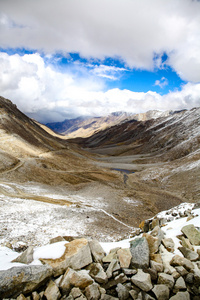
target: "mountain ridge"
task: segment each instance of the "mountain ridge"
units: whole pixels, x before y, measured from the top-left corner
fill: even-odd
[[[151,110],[144,113],[137,113],[139,114],[125,112],[121,111],[112,113],[106,116],[100,117],[80,117],[73,119],[67,119],[62,122],[49,123],[45,124],[48,127],[57,133],[65,135],[69,138],[84,137],[88,137],[99,131],[103,130],[109,127],[125,122],[129,120],[144,121],[161,117],[164,117],[176,113],[180,112],[166,111],[164,112],[156,110]]]

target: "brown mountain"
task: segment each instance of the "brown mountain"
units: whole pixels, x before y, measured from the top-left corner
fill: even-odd
[[[73,231],[77,235],[89,235],[103,240],[116,239],[129,235],[142,220],[151,217],[160,211],[187,201],[194,202],[199,201],[200,155],[200,130],[199,109],[172,114],[165,117],[143,121],[130,120],[103,130],[86,139],[76,139],[66,140],[61,136],[46,131],[34,121],[30,119],[21,112],[8,100],[0,97],[0,199],[2,207],[6,212],[11,211],[12,225],[6,223],[6,229],[2,231],[2,239],[8,239],[23,240],[24,238],[15,232],[11,235],[17,221],[13,216],[13,208],[19,199],[23,201],[39,201],[57,204],[56,208],[52,205],[52,216],[49,226],[55,223],[54,228],[59,236],[59,225],[66,229],[66,235]],[[22,220],[27,218],[27,211],[23,215],[20,210],[19,215]],[[51,236],[51,229],[45,231],[44,235]],[[34,218],[34,214],[30,214],[30,218]]]

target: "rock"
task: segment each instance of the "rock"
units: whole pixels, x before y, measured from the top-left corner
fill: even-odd
[[[175,245],[173,239],[169,238],[166,238],[162,239],[162,242],[166,249],[170,252],[174,252],[174,249]]]
[[[183,254],[183,256],[191,261],[197,261],[199,258],[199,256],[196,252],[184,247],[178,247],[179,251]]]
[[[149,264],[149,247],[147,241],[145,237],[141,237],[143,238],[137,238],[130,242],[130,251],[132,256],[131,263],[132,267],[143,269],[144,268],[148,268]]]
[[[188,239],[183,236],[181,238],[181,242],[182,246],[191,250],[194,251],[194,249],[189,240],[190,239]]]
[[[71,296],[75,299],[80,297],[83,296],[84,296],[79,288],[75,287],[73,288],[72,289],[69,296]]]
[[[165,273],[159,273],[158,278],[157,284],[158,282],[158,284],[162,284],[166,285],[169,289],[172,289],[174,285],[174,280],[173,276]]]
[[[121,268],[129,268],[131,261],[132,256],[129,248],[125,249],[119,249],[117,252],[118,257],[120,264]]]
[[[55,277],[60,275],[64,273],[68,267],[69,267],[75,270],[80,269],[92,263],[92,258],[88,242],[86,239],[82,238],[83,239],[77,239],[70,242],[65,245],[65,251],[61,258],[53,259],[40,259],[43,264],[47,264],[51,266],[53,268],[54,274]]]
[[[105,257],[105,253],[99,242],[96,240],[91,240],[90,242],[89,240],[89,245],[91,252],[94,262],[101,262],[104,257]]]
[[[104,296],[100,299],[105,300],[118,300],[118,298],[105,294],[106,295],[102,295]]]
[[[170,298],[170,300],[190,300],[190,295],[187,291],[185,292],[179,292],[175,295]]]
[[[53,272],[52,268],[49,266],[44,266],[40,265],[36,266],[32,266],[18,267],[14,267],[7,270],[0,271],[0,298],[12,297],[16,297],[21,293],[25,294],[33,292],[35,290],[45,283],[48,279],[52,276]]]
[[[112,249],[110,250],[109,254],[102,259],[103,262],[105,263],[109,263],[114,259],[118,260],[118,258],[117,251],[122,248],[118,247],[118,248]]]
[[[158,284],[157,286],[156,284],[152,290],[155,295],[157,299],[162,300],[168,300],[169,298],[169,287],[164,284]]]
[[[159,246],[161,243],[161,242],[164,237],[164,233],[159,226],[157,226],[152,230],[151,235],[158,238]]]
[[[98,284],[94,283],[92,284],[87,287],[86,286],[85,292],[86,298],[90,300],[96,300],[100,299],[101,295],[98,287]]]
[[[63,275],[59,276],[59,277],[54,280],[56,281],[54,281],[57,286],[59,287],[63,277]]]
[[[154,300],[156,299],[148,294],[149,293],[142,292],[142,299],[147,300]]]
[[[130,276],[134,275],[138,272],[137,271],[136,269],[129,269],[123,268],[122,270],[125,275]]]
[[[103,268],[100,263],[94,263],[90,264],[87,268],[88,271],[89,269],[89,274],[96,282],[101,283],[106,283],[108,280],[107,274],[105,272]]]
[[[116,290],[118,294],[118,298],[121,300],[125,300],[129,298],[129,289],[120,283],[118,284],[117,285],[117,286]]]
[[[119,283],[125,283],[127,280],[128,279],[125,274],[121,273],[113,279],[109,280],[108,283],[105,284],[104,287],[106,290],[115,286]]]
[[[152,235],[145,233],[142,235],[146,238],[147,242],[148,242],[150,255],[153,254],[157,253],[158,251],[159,246],[159,242],[158,238],[152,236]]]
[[[149,227],[150,221],[149,220],[145,220],[143,221],[139,224],[139,228],[144,232],[148,232],[149,231]]]
[[[49,243],[51,244],[63,241],[67,241],[63,238],[65,237],[59,236],[56,237],[49,240],[51,241]]]
[[[138,273],[137,274],[132,276],[131,279],[132,283],[134,284],[142,290],[146,292],[150,291],[153,287],[151,282],[151,278],[149,274],[145,273],[140,269],[138,269]]]
[[[115,259],[113,259],[110,263],[107,270],[106,271],[107,277],[110,278],[112,277],[113,273],[114,272],[120,270],[120,266],[117,260]]]
[[[70,268],[69,267],[64,275],[62,280],[60,284],[60,289],[61,287],[62,291],[67,293],[70,291],[71,287],[80,287],[78,288],[83,289],[85,288],[89,285],[93,283],[93,280],[87,272],[88,271],[84,270],[76,271]]]
[[[193,263],[189,260],[185,258],[178,255],[175,255],[170,262],[170,265],[173,266],[183,266],[186,270],[190,271],[190,270],[194,269],[194,267]]]
[[[159,219],[158,218],[154,218],[152,221],[151,225],[151,229],[153,229],[157,226],[159,226]]]
[[[26,264],[30,264],[33,260],[33,256],[34,248],[31,246],[29,246],[24,252],[11,262],[17,262]]]
[[[183,277],[179,277],[176,281],[175,286],[174,284],[173,292],[176,293],[180,290],[182,290],[186,289],[186,285],[184,280]]]
[[[189,240],[192,245],[196,245],[196,246],[200,245],[200,232],[195,228],[196,227],[192,224],[184,226],[181,230],[183,234],[184,233]]]
[[[150,274],[151,280],[156,281],[157,279],[157,277],[158,275],[156,270],[152,268],[149,268],[145,270],[145,274],[146,273]]]
[[[193,284],[194,282],[194,274],[192,273],[188,273],[185,278],[185,282],[190,283],[188,284]]]
[[[129,293],[131,295],[132,299],[136,300],[137,298],[138,300],[138,292],[135,290],[130,290]]]
[[[48,285],[44,293],[45,296],[47,300],[55,300],[60,299],[61,295],[59,289],[55,283],[51,280]]]
[[[188,271],[182,266],[176,266],[175,268],[178,273],[182,276],[184,276],[188,274]]]
[[[35,290],[32,294],[32,299],[35,300],[40,300],[40,296]]]
[[[154,261],[158,263],[163,264],[163,262],[161,254],[151,254],[150,256],[150,260]]]
[[[172,274],[172,275],[175,280],[179,278],[180,276],[180,274],[176,271],[175,270]]]
[[[163,264],[159,263],[156,262],[151,260],[150,263],[151,268],[155,269],[157,272],[163,272],[164,268]]]
[[[20,294],[17,298],[17,300],[26,300],[27,298],[22,294]]]

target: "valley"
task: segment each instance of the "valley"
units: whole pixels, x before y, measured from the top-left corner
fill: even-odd
[[[199,109],[168,115],[160,118],[143,121],[129,120],[120,124],[108,127],[87,138],[67,139],[67,136],[51,135],[49,131],[24,115],[8,100],[1,97],[0,102],[1,116],[0,129],[1,133],[0,172],[0,216],[2,229],[0,239],[1,246],[9,243],[14,246],[20,243],[39,245],[45,244],[52,238],[59,235],[72,236],[83,236],[103,241],[118,240],[132,236],[141,222],[153,216],[159,212],[178,205],[183,202],[199,202],[200,190],[199,186],[200,170],[200,130]]]

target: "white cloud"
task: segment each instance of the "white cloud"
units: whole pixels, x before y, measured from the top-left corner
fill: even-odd
[[[168,85],[168,79],[164,77],[163,76],[160,80],[156,80],[154,85],[157,86],[158,86],[162,89],[166,86]]]
[[[101,0],[56,0],[29,1],[25,0],[7,0],[5,1],[0,1],[0,9],[2,13],[0,20],[1,31],[0,35],[1,47],[21,47],[41,50],[47,53],[54,53],[58,51],[69,52],[77,52],[88,58],[91,57],[101,58],[108,57],[120,57],[127,63],[129,67],[152,70],[155,65],[162,67],[162,60],[154,61],[155,53],[160,55],[165,51],[169,57],[168,63],[184,80],[196,82],[200,82],[200,59],[199,55],[200,51],[200,2],[189,0]]]
[[[113,66],[104,65],[100,64],[102,65],[95,66],[91,65],[92,71],[93,74],[100,77],[106,78],[112,80],[116,80],[120,78],[120,77],[123,72],[128,71],[127,69]]]
[[[124,111],[136,113],[143,112],[153,109],[164,110],[172,110],[195,107],[200,105],[200,84],[195,84],[189,83],[184,86],[181,91],[171,92],[169,94],[162,96],[155,92],[150,91],[146,93],[133,92],[129,90],[111,89],[105,92],[101,82],[92,77],[84,78],[80,80],[70,73],[65,73],[57,71],[50,65],[44,63],[44,59],[38,54],[31,54],[22,56],[16,55],[10,55],[0,52],[0,62],[1,66],[0,79],[0,94],[14,102],[20,110],[42,122],[62,121],[66,118],[72,118],[82,115],[101,116],[116,111]]]

